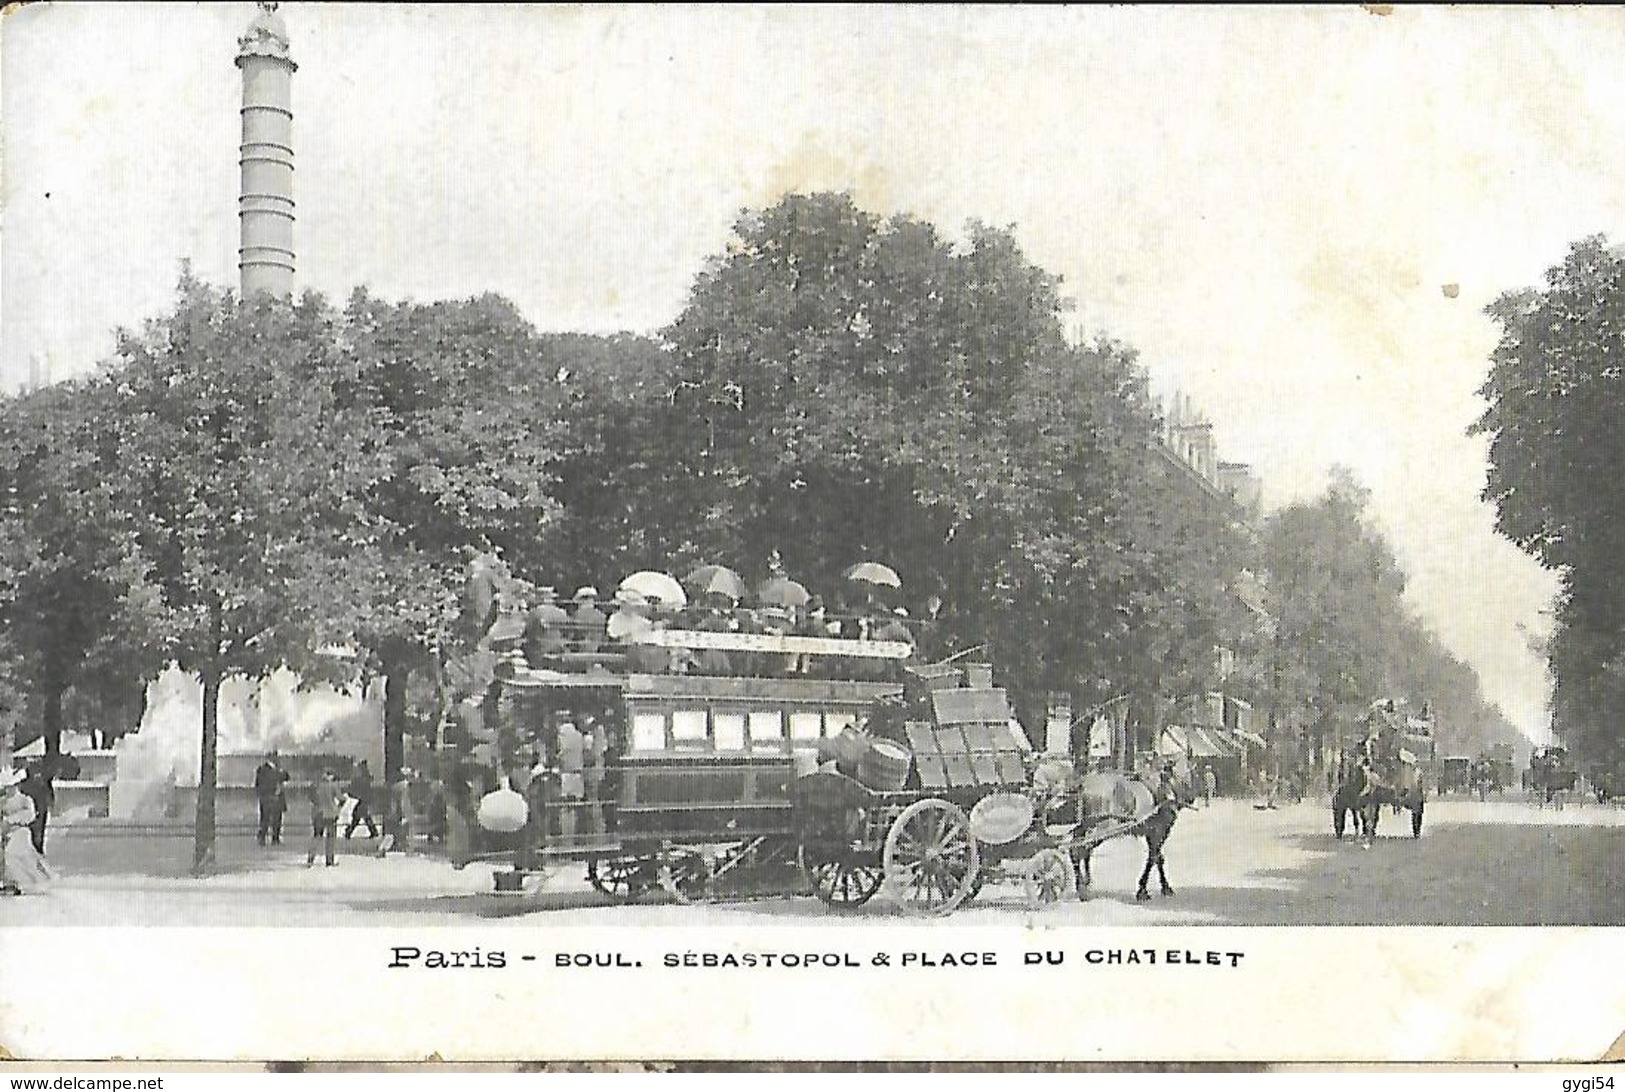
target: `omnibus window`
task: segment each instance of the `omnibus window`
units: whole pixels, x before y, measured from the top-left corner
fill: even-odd
[[[666,717],[660,713],[638,713],[633,717],[632,734],[632,750],[637,751],[661,751],[665,749],[666,741]]]
[[[784,736],[784,728],[782,714],[778,711],[752,711],[749,715],[749,728],[752,744],[756,749],[779,750]]]
[[[832,738],[841,734],[845,729],[855,726],[857,718],[854,713],[832,713],[825,714],[824,723],[824,731],[826,736]]]
[[[714,745],[717,751],[742,751],[746,749],[746,720],[743,714],[736,713],[716,713],[712,721]]]
[[[671,721],[673,742],[676,746],[703,744],[707,738],[707,716],[704,710],[679,710],[672,713]]]
[[[821,736],[822,720],[820,713],[791,713],[790,718],[790,738],[797,741],[816,740]]]

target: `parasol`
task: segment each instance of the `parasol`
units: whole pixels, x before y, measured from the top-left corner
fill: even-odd
[[[793,609],[805,606],[811,599],[810,594],[803,584],[781,576],[769,579],[759,586],[756,594],[757,602],[764,607],[781,607]]]
[[[670,575],[654,571],[642,571],[633,574],[624,579],[619,586],[620,590],[637,592],[650,601],[673,607],[686,606],[687,597],[680,583]]]
[[[849,568],[844,574],[846,580],[894,588],[901,588],[901,581],[897,573],[888,566],[874,562],[863,562]]]
[[[707,564],[697,567],[686,576],[684,584],[690,594],[697,598],[712,594],[724,596],[737,603],[746,596],[746,585],[742,578],[733,570],[724,566]]]

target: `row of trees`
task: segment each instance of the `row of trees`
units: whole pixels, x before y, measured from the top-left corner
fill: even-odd
[[[1584,761],[1619,768],[1625,757],[1625,567],[1625,474],[1625,431],[1619,427],[1625,412],[1625,252],[1598,236],[1576,242],[1562,261],[1547,272],[1545,286],[1505,293],[1488,310],[1502,332],[1481,394],[1489,404],[1473,431],[1490,437],[1490,469],[1484,497],[1496,506],[1498,530],[1561,577],[1553,632],[1546,650],[1554,679],[1554,727]]]
[[[1257,558],[1268,578],[1271,619],[1263,649],[1251,662],[1254,691],[1276,720],[1295,719],[1310,738],[1331,745],[1352,741],[1352,733],[1373,698],[1388,695],[1430,703],[1440,729],[1440,754],[1471,755],[1494,743],[1524,743],[1516,728],[1484,697],[1475,671],[1452,655],[1404,600],[1406,578],[1389,544],[1368,513],[1369,495],[1347,471],[1337,469],[1322,496],[1283,508],[1263,523]]]
[[[210,859],[216,703],[221,679],[289,666],[312,679],[354,669],[315,650],[339,645],[363,651],[362,670],[385,679],[385,776],[397,775],[412,685],[430,677],[459,634],[460,593],[471,558],[496,551],[519,582],[613,584],[627,571],[717,562],[760,574],[774,556],[809,587],[835,587],[841,568],[864,557],[885,560],[905,575],[913,603],[938,602],[941,648],[987,647],[1024,709],[1037,713],[1048,690],[1070,690],[1080,706],[1133,692],[1154,717],[1155,700],[1218,686],[1217,645],[1239,650],[1252,697],[1321,716],[1389,681],[1395,649],[1431,641],[1402,611],[1397,566],[1368,529],[1352,485],[1275,518],[1257,542],[1223,504],[1204,503],[1156,457],[1157,411],[1131,350],[1114,342],[1068,343],[1057,280],[1026,261],[1009,232],[974,224],[960,244],[913,218],[876,219],[841,195],[794,196],[740,221],[727,249],[699,275],[684,311],[659,339],[539,334],[503,299],[390,304],[358,291],[341,309],[320,298],[242,301],[184,275],[174,309],[121,339],[98,375],[0,403],[0,572],[7,679],[27,693],[49,747],[57,744],[66,694],[126,709],[158,667],[171,660],[200,675],[206,691],[196,866]],[[1248,565],[1265,576],[1280,624],[1266,634],[1235,588]],[[1349,588],[1348,575],[1368,575],[1383,598]]]

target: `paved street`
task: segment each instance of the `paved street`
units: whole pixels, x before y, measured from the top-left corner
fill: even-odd
[[[1139,905],[1132,897],[1145,846],[1140,840],[1110,842],[1095,853],[1093,896],[1029,912],[1018,883],[992,884],[946,922],[990,925],[1032,921],[1086,925],[1232,924],[1241,925],[1448,925],[1625,924],[1625,873],[1616,866],[1625,850],[1625,809],[1573,804],[1560,812],[1517,801],[1431,801],[1423,837],[1413,842],[1403,817],[1384,816],[1384,833],[1371,848],[1332,839],[1326,805],[1309,802],[1264,812],[1238,800],[1185,812],[1166,848],[1169,877],[1178,894]],[[0,924],[89,925],[184,924],[230,925],[571,924],[835,924],[918,923],[879,898],[860,911],[832,912],[808,895],[699,907],[672,904],[657,894],[634,906],[609,906],[586,885],[579,865],[562,867],[538,893],[517,897],[491,896],[490,865],[458,870],[433,857],[374,857],[370,841],[342,842],[338,866],[305,868],[302,841],[262,850],[241,830],[221,838],[219,875],[201,881],[185,876],[191,845],[186,835],[120,834],[68,825],[53,828],[48,851],[64,877],[49,893],[0,901]]]

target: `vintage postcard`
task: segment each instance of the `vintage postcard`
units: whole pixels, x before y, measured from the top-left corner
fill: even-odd
[[[0,1058],[22,1061],[1550,1062],[1618,1057],[1625,1024],[1625,578],[1619,558],[1625,381],[1625,22],[1606,9],[1327,7],[1276,9],[32,3],[6,8],[3,35],[4,250],[0,382]]]

